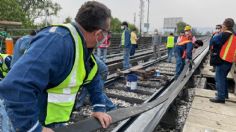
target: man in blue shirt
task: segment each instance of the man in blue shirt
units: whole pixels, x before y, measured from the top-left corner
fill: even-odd
[[[123,22],[121,26],[121,27],[123,31],[121,38],[121,45],[124,49],[124,54],[123,52],[124,56],[123,65],[123,69],[125,70],[130,68],[130,64],[129,61],[130,57],[131,43],[130,36],[131,38],[130,32],[128,28],[128,24],[127,22]]]
[[[16,131],[34,131],[38,132],[45,131],[52,131],[50,128],[43,127],[46,117],[48,89],[57,86],[67,78],[71,71],[75,60],[75,49],[74,40],[69,30],[63,27],[55,26],[52,27],[48,27],[40,31],[31,41],[31,46],[27,51],[12,68],[4,80],[0,82],[0,97],[5,100],[6,108],[8,114]],[[77,14],[75,21],[72,25],[76,28],[77,32],[82,40],[84,59],[86,70],[89,73],[91,69],[88,67],[91,67],[90,57],[94,48],[98,42],[103,40],[97,38],[105,38],[110,26],[110,22],[111,14],[109,9],[104,5],[95,1],[89,1],[82,5]],[[90,99],[93,105],[93,116],[98,119],[105,129],[111,122],[111,116],[106,113],[104,95],[102,89],[101,76],[97,75],[89,85],[88,92],[91,94]]]

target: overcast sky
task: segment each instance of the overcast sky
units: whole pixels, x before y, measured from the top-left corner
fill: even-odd
[[[225,18],[230,17],[236,20],[236,0],[150,0],[150,17],[151,29],[158,28],[163,28],[163,18],[170,17],[183,17],[184,21],[194,27],[214,27],[217,23],[222,23]],[[140,24],[139,23],[139,8],[140,0],[96,0],[105,4],[111,9],[113,17],[116,17],[123,21],[125,20],[132,23],[134,22],[134,13],[136,13],[136,25]],[[53,22],[59,23],[63,22],[64,19],[69,16],[74,18],[77,12],[80,7],[86,0],[52,0],[59,3],[63,7],[59,14],[59,17],[53,18]],[[144,0],[145,2],[144,12],[145,16],[144,22],[146,22],[147,12],[147,4],[146,0]]]

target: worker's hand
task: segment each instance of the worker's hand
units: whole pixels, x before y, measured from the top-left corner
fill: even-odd
[[[45,127],[43,127],[42,132],[54,132],[52,129]]]
[[[99,120],[103,128],[107,128],[110,124],[112,121],[112,120],[111,116],[106,113],[102,112],[93,112],[92,116],[93,116]]]

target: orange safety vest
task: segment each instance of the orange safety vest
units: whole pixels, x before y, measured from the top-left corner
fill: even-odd
[[[231,35],[230,37],[225,43],[222,47],[220,53],[220,57],[221,59],[231,63],[236,62],[236,37],[235,35]]]
[[[192,41],[187,37],[185,36],[181,36],[179,44],[178,42],[177,45],[182,46],[180,45],[184,45]]]

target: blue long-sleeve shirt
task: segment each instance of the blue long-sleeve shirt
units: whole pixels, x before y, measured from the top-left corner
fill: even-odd
[[[4,79],[0,83],[0,97],[4,99],[6,104],[7,111],[15,129],[24,132],[30,130],[36,131],[38,132],[42,130],[42,126],[39,122],[43,123],[45,119],[46,108],[47,100],[47,96],[46,89],[54,87],[61,83],[68,75],[73,67],[74,59],[74,53],[75,55],[73,40],[68,30],[64,28],[60,27],[50,27],[44,29],[35,36],[31,42],[31,46],[23,56],[18,60]],[[102,105],[105,104],[100,81],[102,77],[98,74],[91,83],[87,90],[90,92],[92,104],[94,105],[94,111],[105,111],[105,107]],[[85,58],[88,58],[89,53]],[[84,50],[86,51],[86,47]],[[85,43],[82,44],[86,45]]]
[[[130,31],[127,29],[124,30],[125,34],[125,38],[124,47],[127,48],[131,48],[131,41],[130,37],[131,39]]]
[[[210,42],[210,46],[213,46],[211,45],[216,46],[218,45],[219,46],[225,45],[224,44],[229,38],[232,34],[233,33],[227,32],[223,32],[221,33],[216,35],[211,38]]]

